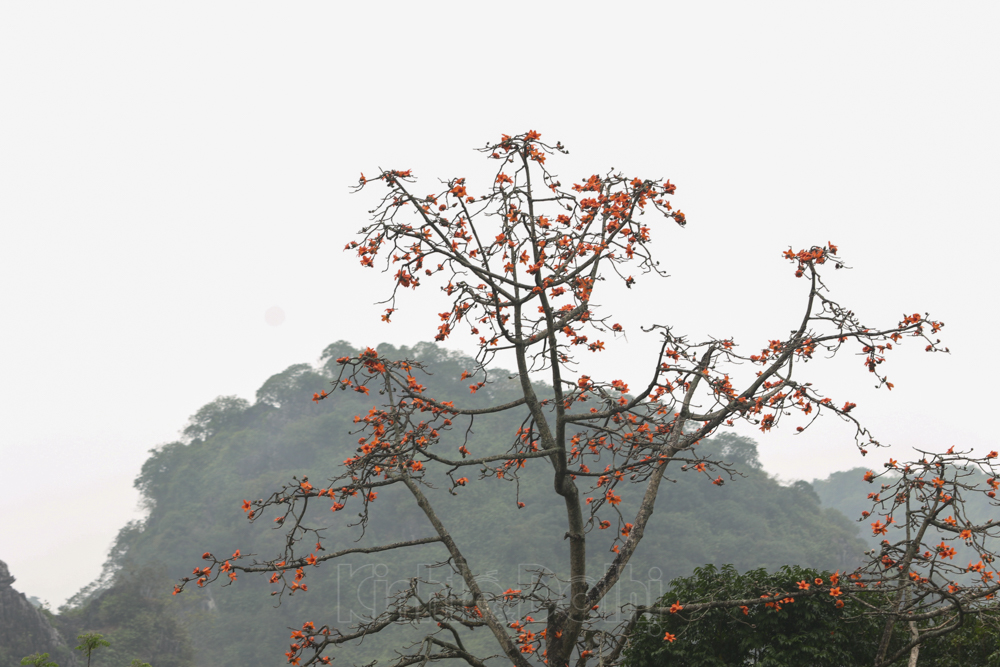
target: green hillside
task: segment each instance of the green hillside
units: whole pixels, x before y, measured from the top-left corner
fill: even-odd
[[[303,475],[319,486],[355,451],[357,436],[350,436],[354,415],[366,413],[379,398],[345,391],[317,404],[310,400],[314,392],[329,389],[336,358],[358,352],[342,340],[326,348],[318,365],[296,364],[265,381],[252,403],[233,397],[222,397],[198,410],[184,431],[184,439],[154,449],[136,482],[150,511],[146,521],[123,528],[113,549],[105,579],[82,591],[56,620],[67,637],[85,629],[101,632],[125,651],[158,667],[283,665],[289,630],[309,621],[348,625],[353,615],[375,614],[384,609],[386,592],[407,584],[411,577],[446,582],[451,570],[433,566],[443,555],[438,545],[372,558],[350,558],[308,572],[309,591],[276,600],[265,577],[242,575],[232,586],[188,587],[181,596],[171,597],[171,583],[200,565],[202,552],[255,554],[264,559],[282,552],[284,531],[274,528],[269,515],[250,525],[240,507],[244,499],[263,498]],[[644,539],[616,601],[650,604],[666,592],[670,579],[690,574],[696,566],[732,564],[740,571],[794,564],[823,569],[854,568],[866,546],[857,536],[857,525],[834,508],[824,507],[809,483],[781,486],[760,467],[754,441],[726,434],[700,446],[738,464],[744,475],[718,488],[696,472],[671,471],[673,483],[665,484]],[[444,484],[428,493],[486,589],[500,591],[526,581],[535,568],[561,573],[566,559],[565,520],[542,459],[527,465],[519,485],[505,480],[473,480],[453,498]],[[379,347],[380,354],[422,360],[434,374],[421,379],[430,395],[481,406],[516,398],[518,389],[505,372],[491,373],[492,382],[472,396],[460,375],[474,362],[428,343],[409,348]],[[412,501],[391,487],[379,493],[362,545],[431,535],[430,527]],[[466,445],[476,454],[505,450],[523,415],[505,413],[475,418]],[[327,550],[350,545],[361,533],[344,525],[348,518],[316,505],[313,524],[324,527]],[[397,644],[384,634],[338,654],[338,659],[357,664],[390,657]],[[599,573],[612,558],[594,531],[588,572]],[[628,517],[639,497],[638,488],[625,489],[621,511]],[[95,667],[120,664],[120,657],[111,651],[95,656]],[[488,646],[491,639],[478,631],[469,641]],[[414,628],[402,627],[394,637],[416,636]],[[458,448],[462,432],[441,446]],[[614,593],[603,606],[614,607]]]

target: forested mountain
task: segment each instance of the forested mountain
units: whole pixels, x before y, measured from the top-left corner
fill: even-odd
[[[281,665],[290,630],[310,621],[349,625],[352,614],[372,614],[384,609],[385,594],[415,578],[447,580],[451,570],[417,565],[411,549],[403,562],[392,551],[377,558],[356,557],[310,570],[307,591],[277,599],[265,576],[241,575],[233,585],[187,589],[181,596],[170,597],[171,582],[192,572],[204,551],[225,555],[237,549],[266,559],[282,553],[284,532],[267,516],[250,525],[240,507],[244,500],[266,497],[293,479],[308,477],[318,487],[355,451],[354,416],[368,411],[380,398],[347,391],[318,403],[310,400],[315,392],[329,389],[338,358],[359,352],[343,340],[326,348],[318,365],[296,364],[266,380],[253,402],[224,396],[198,410],[184,430],[182,439],[154,449],[136,482],[150,511],[146,520],[125,527],[114,544],[105,577],[77,595],[55,620],[66,637],[85,630],[103,632],[120,651],[95,654],[95,667],[118,665],[125,652],[160,667]],[[617,601],[648,604],[659,598],[672,578],[690,574],[696,566],[732,564],[740,571],[797,564],[823,569],[853,569],[867,545],[857,535],[858,525],[834,507],[854,508],[846,499],[826,508],[810,483],[781,486],[760,467],[754,441],[726,433],[699,446],[737,464],[743,474],[720,487],[692,469],[671,471],[673,483],[662,486],[657,506]],[[544,459],[527,465],[518,485],[508,480],[472,480],[453,498],[446,483],[428,492],[486,589],[500,591],[527,580],[531,569],[547,568],[559,573],[566,559],[565,518],[560,503],[555,503]],[[505,372],[491,372],[490,383],[472,395],[460,374],[474,362],[428,343],[409,348],[378,347],[382,355],[420,360],[432,374],[421,379],[429,394],[476,407],[516,398],[518,388]],[[431,535],[430,526],[408,496],[402,499],[391,486],[373,502],[364,540],[370,544]],[[510,412],[477,417],[470,427],[467,446],[475,454],[506,449],[524,416]],[[324,526],[327,549],[349,547],[361,533],[344,525],[349,519],[318,505],[315,521]],[[358,664],[384,656],[382,646],[397,646],[382,636],[340,656]],[[432,543],[419,555],[428,566],[441,559],[441,550]],[[598,552],[587,571],[600,572],[615,554]],[[626,517],[639,499],[625,496],[620,509]],[[459,448],[463,432],[441,446]],[[816,482],[823,493],[837,485]]]

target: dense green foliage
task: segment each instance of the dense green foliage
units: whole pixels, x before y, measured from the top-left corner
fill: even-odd
[[[656,667],[664,665],[721,667],[731,665],[753,664],[777,667],[805,665],[823,666],[871,664],[881,627],[878,621],[847,622],[852,613],[858,611],[851,605],[838,610],[829,596],[801,597],[779,609],[751,606],[745,614],[740,608],[717,608],[693,615],[683,612],[641,621],[636,628],[636,636],[626,653],[628,667]],[[818,577],[828,581],[829,572],[786,565],[773,574],[762,568],[740,574],[731,566],[717,567],[696,568],[692,576],[674,580],[661,602],[668,605],[678,600],[688,604],[717,599],[752,599],[771,592],[796,590],[798,581],[812,582]],[[663,640],[667,632],[677,637],[673,642]]]
[[[78,644],[75,649],[80,652],[86,657],[86,667],[103,664],[124,665],[120,657],[121,651],[111,652],[113,656],[107,657],[108,652],[101,650],[111,647],[111,643],[100,633],[88,632],[77,637]],[[58,662],[48,661],[49,653],[34,653],[21,659],[20,664],[35,667],[59,667]],[[152,667],[149,663],[144,662],[137,658],[133,659],[128,667]],[[105,659],[94,659],[98,654]],[[158,660],[161,665],[163,661]]]
[[[21,659],[20,664],[23,665],[29,665],[32,667],[58,667],[58,663],[52,662],[48,660],[50,654],[46,653],[34,653]]]
[[[704,612],[680,612],[641,620],[625,653],[625,667],[720,667],[732,665],[755,665],[773,667],[872,665],[884,626],[884,619],[865,615],[866,607],[848,597],[841,609],[829,595],[795,597],[795,601],[769,609],[762,605],[750,606],[745,614],[740,608],[714,608]],[[740,574],[733,567],[697,567],[692,576],[675,579],[659,604],[666,607],[678,600],[687,604],[726,599],[751,599],[779,591],[797,591],[797,581],[830,580],[830,572],[785,565],[771,574],[763,568]],[[1000,665],[1000,639],[995,616],[969,617],[961,630],[931,640],[920,649],[919,664],[925,667],[984,667]],[[905,645],[909,638],[904,624],[895,627],[890,652]],[[676,637],[672,642],[664,640],[667,632]]]
[[[308,571],[309,592],[274,599],[266,578],[243,575],[232,585],[190,589],[171,599],[168,581],[189,574],[204,551],[225,555],[236,550],[269,558],[281,554],[283,531],[270,529],[270,515],[250,525],[239,508],[243,500],[263,497],[305,474],[318,486],[354,452],[353,417],[369,410],[379,397],[340,391],[318,405],[310,400],[314,392],[328,388],[336,358],[358,352],[343,341],[326,348],[319,365],[297,364],[266,380],[253,403],[225,396],[198,410],[184,430],[184,439],[154,449],[136,482],[150,511],[146,521],[123,530],[114,546],[107,579],[78,596],[63,623],[104,632],[123,655],[138,656],[158,667],[197,665],[265,665],[279,662],[288,642],[288,628],[310,621],[349,625],[352,615],[379,613],[387,592],[406,584],[411,577],[447,579],[448,569],[425,567],[443,558],[437,545],[371,558],[356,557]],[[624,583],[605,601],[605,608],[631,601],[648,605],[661,596],[664,583],[706,564],[732,564],[740,571],[802,563],[830,569],[853,568],[866,545],[856,537],[857,526],[833,508],[823,508],[809,484],[802,482],[784,488],[762,470],[752,440],[727,434],[701,444],[701,456],[720,455],[745,473],[720,487],[695,470],[670,470],[674,482],[661,487],[659,502]],[[427,492],[487,589],[499,592],[529,578],[529,569],[546,568],[561,574],[566,561],[565,522],[560,502],[554,503],[547,463],[539,459],[526,466],[519,485],[507,480],[474,479],[454,498],[443,488]],[[428,395],[475,407],[518,397],[518,386],[502,371],[491,373],[491,383],[472,396],[460,376],[473,362],[428,343],[409,348],[379,347],[382,354],[419,359],[434,373],[421,379]],[[430,535],[430,527],[411,499],[388,487],[372,505],[372,521],[365,527],[365,543],[372,544]],[[475,454],[504,451],[520,425],[521,414],[504,413],[479,417],[471,424],[468,445]],[[350,545],[361,533],[344,525],[349,519],[314,503],[313,525],[323,526],[327,549]],[[341,655],[356,663],[380,657],[395,644],[385,635]],[[587,571],[600,572],[614,554],[600,552],[607,534],[595,529],[588,536],[596,547]],[[624,493],[620,509],[626,517],[635,508],[639,493]],[[462,445],[463,428],[443,447]],[[471,641],[491,645],[492,639],[482,632]]]
[[[170,586],[163,567],[151,562],[137,569],[130,559],[118,574],[114,585],[98,592],[82,606],[66,611],[57,618],[57,625],[64,636],[80,635],[81,647],[89,644],[82,638],[99,631],[106,644],[90,642],[92,655],[90,664],[94,667],[120,667],[135,659],[155,663],[156,667],[188,667],[192,665],[193,651],[181,621],[177,616],[177,606],[164,591]]]

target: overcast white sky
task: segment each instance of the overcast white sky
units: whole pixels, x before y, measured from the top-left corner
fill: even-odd
[[[597,369],[639,383],[650,342],[638,334],[638,324],[670,323],[694,336],[731,336],[751,349],[792,329],[803,289],[780,251],[834,241],[853,269],[831,277],[832,292],[870,324],[894,324],[904,312],[927,311],[947,323],[942,335],[952,355],[925,355],[917,344],[903,345],[884,367],[897,390],[876,393],[858,357],[804,369],[834,397],[859,403],[857,413],[902,459],[908,446],[996,448],[991,389],[997,375],[995,272],[1000,144],[999,5],[992,3],[842,2],[833,3],[517,3],[108,3],[10,2],[0,5],[0,290],[3,342],[0,365],[0,551],[23,591],[58,604],[98,575],[109,544],[125,521],[140,516],[132,482],[151,447],[175,439],[190,414],[219,394],[251,398],[263,380],[293,363],[314,360],[330,341],[404,344],[433,338],[435,305],[408,304],[385,326],[373,301],[386,294],[390,282],[340,250],[364,222],[378,192],[348,195],[360,171],[411,167],[432,192],[439,177],[485,178],[491,166],[472,150],[501,135],[534,129],[572,151],[548,163],[566,182],[615,167],[632,176],[671,178],[689,226],[658,225],[656,245],[671,277],[604,300],[634,334],[602,359]],[[803,436],[758,433],[764,467],[788,481],[883,461],[885,451],[860,458],[846,426],[829,419]],[[287,314],[281,326],[268,325],[264,312],[277,305]]]

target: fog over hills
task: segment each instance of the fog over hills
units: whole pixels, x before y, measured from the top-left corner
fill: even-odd
[[[413,577],[447,577],[446,571],[425,568],[440,557],[431,544],[416,557],[351,558],[309,573],[310,592],[286,598],[274,609],[266,579],[244,575],[228,587],[190,588],[177,598],[169,595],[172,583],[199,563],[201,552],[226,553],[235,549],[269,558],[281,551],[280,535],[260,522],[250,525],[239,507],[244,499],[265,496],[296,476],[321,481],[354,452],[350,432],[355,414],[365,414],[374,400],[353,392],[339,392],[317,405],[309,397],[328,386],[338,358],[358,351],[343,340],[325,348],[320,365],[295,364],[265,380],[253,401],[223,396],[197,410],[183,430],[183,439],[155,448],[136,481],[149,515],[121,528],[102,577],[77,594],[52,622],[66,634],[99,628],[119,647],[105,659],[131,655],[157,657],[156,667],[173,665],[268,664],[271,656],[280,656],[289,628],[307,619],[343,620],[379,609],[381,596]],[[740,570],[802,563],[821,569],[850,569],[868,546],[858,535],[858,527],[835,506],[822,503],[813,486],[803,481],[783,487],[761,467],[754,441],[725,433],[701,445],[701,456],[716,455],[735,464],[742,474],[720,488],[692,470],[678,470],[665,488],[627,578],[609,604],[628,602],[649,603],[659,597],[669,580],[704,564],[734,564]],[[500,591],[523,580],[530,570],[542,568],[559,572],[565,562],[564,519],[548,498],[547,463],[535,462],[524,469],[519,489],[490,479],[472,481],[457,500],[441,489],[427,491],[460,544],[466,544],[470,564]],[[380,354],[423,361],[434,373],[425,378],[429,392],[473,405],[506,402],[518,390],[505,371],[493,372],[491,383],[472,396],[460,376],[473,360],[426,343],[410,348],[379,347]],[[390,486],[374,504],[364,543],[417,538],[429,530],[422,515]],[[477,417],[467,446],[477,452],[502,451],[520,423],[520,415],[513,413]],[[852,488],[866,492],[859,474],[815,482],[826,496],[853,510]],[[359,536],[322,506],[316,516],[330,544],[348,544]],[[601,571],[613,554],[596,551],[590,571]],[[369,644],[352,657],[357,660],[380,657],[380,650]],[[625,494],[621,509],[627,516],[636,500]],[[457,448],[460,442],[445,441],[439,446]]]

